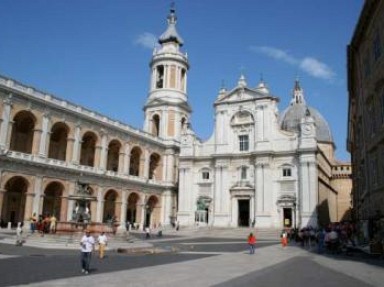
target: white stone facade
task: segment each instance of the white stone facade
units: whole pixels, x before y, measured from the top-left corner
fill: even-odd
[[[317,180],[318,182],[316,155],[317,150],[316,129],[314,119],[309,115],[301,120],[301,133],[287,132],[280,128],[277,104],[279,99],[271,95],[263,82],[256,89],[248,88],[243,76],[232,91],[221,90],[215,103],[215,122],[214,131],[210,139],[202,143],[191,130],[187,130],[181,139],[178,220],[181,225],[207,225],[225,227],[250,226],[254,223],[257,227],[280,228],[284,226],[317,226]],[[196,214],[206,212],[204,218],[196,219]]]

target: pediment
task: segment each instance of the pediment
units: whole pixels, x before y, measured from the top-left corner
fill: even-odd
[[[238,87],[230,91],[222,97],[217,100],[216,103],[231,102],[236,102],[240,101],[253,100],[257,98],[264,98],[270,96],[246,87]]]

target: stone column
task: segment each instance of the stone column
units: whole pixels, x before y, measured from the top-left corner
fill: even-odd
[[[171,224],[172,210],[172,192],[171,190],[167,190],[163,193],[162,197],[163,197],[163,209],[162,216],[163,214],[161,221],[162,219],[162,225],[169,225]]]
[[[120,224],[118,228],[117,232],[120,233],[126,232],[126,222],[127,204],[127,192],[126,190],[122,190],[122,196],[120,214]]]
[[[39,151],[39,155],[43,157],[47,157],[47,139],[49,138],[48,135],[48,127],[50,118],[50,114],[49,112],[45,112],[43,115],[42,124],[42,131],[40,140]]]
[[[80,140],[81,127],[80,123],[78,123],[75,128],[75,134],[73,147],[72,162],[75,164],[79,164],[80,157],[80,153],[81,139]]]
[[[66,156],[66,161],[67,163],[71,162],[71,160],[73,157],[73,153],[75,138],[69,137],[67,139]]]
[[[147,197],[148,196],[144,195],[142,197],[142,202],[140,206],[141,207],[140,214],[140,229],[142,230],[144,226],[145,222],[145,217],[146,205]]]
[[[98,187],[97,194],[97,201],[96,218],[96,222],[102,223],[103,219],[103,214],[104,202],[102,194],[102,187]]]
[[[26,192],[26,197],[25,207],[24,216],[24,226],[26,226],[26,229],[29,228],[29,220],[32,215],[33,205],[33,201],[35,194]]]
[[[1,215],[3,211],[2,209],[3,207],[4,195],[6,191],[7,190],[1,189],[0,190],[0,215]]]
[[[256,214],[262,214],[264,211],[264,180],[263,176],[264,170],[264,165],[262,164],[256,164],[256,174],[255,178],[256,194]]]
[[[37,155],[39,153],[40,147],[41,137],[42,133],[42,129],[38,128],[35,128],[34,131],[32,146],[32,154]]]
[[[10,126],[10,117],[12,106],[12,94],[10,94],[8,98],[4,100],[3,101],[3,109],[1,121],[0,132],[0,150],[4,149],[8,149],[8,134]]]
[[[144,158],[143,165],[144,163],[143,172],[143,177],[147,179],[149,178],[149,169],[150,155],[148,149],[145,149],[144,154]]]
[[[68,197],[64,196],[62,196],[61,199],[61,203],[60,214],[58,220],[59,221],[66,221],[67,219],[68,203]]]
[[[97,201],[93,201],[93,200],[89,202],[90,206],[91,222],[97,222]]]
[[[28,216],[31,216],[34,212],[37,216],[40,214],[40,210],[42,207],[40,205],[42,193],[43,193],[42,186],[43,177],[39,176],[35,176],[35,178],[33,190],[33,194],[34,194],[32,211],[30,215]]]
[[[117,173],[120,174],[124,174],[124,164],[125,156],[125,152],[121,151],[123,152],[119,152],[118,166],[118,170]]]
[[[130,157],[130,153],[129,155],[130,149],[130,147],[128,143],[126,143],[125,146],[124,165],[123,163],[123,173],[124,175],[128,175],[129,173]]]
[[[98,165],[101,170],[106,170],[107,159],[108,155],[107,140],[107,135],[104,130],[102,133],[101,146],[97,147],[100,149],[100,156],[99,165]],[[95,161],[95,166],[97,166],[96,163]]]
[[[75,206],[75,201],[73,200],[68,200],[67,211],[67,221],[72,221],[73,219],[73,214]],[[73,195],[75,190],[76,184],[76,182],[72,181],[70,181],[68,185],[68,195]]]

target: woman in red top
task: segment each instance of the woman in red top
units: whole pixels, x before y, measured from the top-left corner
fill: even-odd
[[[248,243],[250,250],[250,254],[254,254],[255,248],[256,239],[255,235],[252,234],[254,233],[250,233],[248,237]]]

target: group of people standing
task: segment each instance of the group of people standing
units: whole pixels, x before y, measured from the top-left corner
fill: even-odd
[[[34,233],[35,231],[39,232],[42,236],[46,233],[56,233],[57,221],[57,219],[55,215],[50,215],[48,214],[43,217],[43,215],[39,215],[39,217],[36,216],[36,212],[35,214],[34,212],[30,219],[30,227],[31,233]]]
[[[81,263],[82,273],[86,275],[89,273],[90,269],[90,264],[93,250],[95,249],[96,242],[94,238],[91,234],[89,230],[85,230],[85,235],[81,238],[80,242],[81,258]],[[108,239],[104,231],[98,236],[97,240],[99,256],[100,259],[103,259],[105,255],[105,249],[108,243]]]

